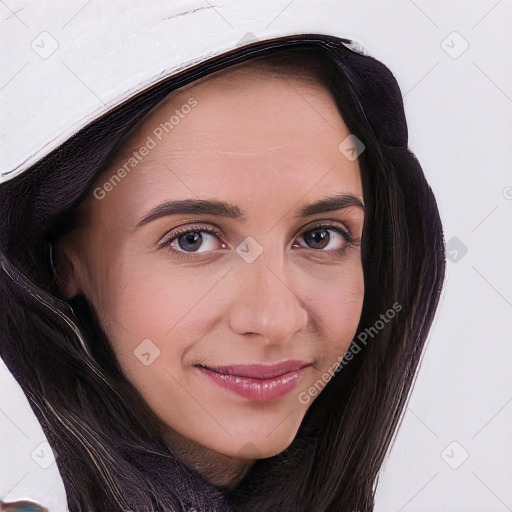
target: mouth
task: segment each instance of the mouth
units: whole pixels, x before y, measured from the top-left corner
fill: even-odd
[[[283,375],[290,372],[297,371],[312,364],[310,362],[295,360],[291,360],[272,365],[255,364],[245,365],[236,365],[209,367],[202,365],[197,365],[224,375],[231,375],[255,379],[269,379]]]
[[[247,399],[254,401],[266,401],[278,398],[290,392],[297,384],[302,375],[313,363],[294,360],[272,365],[262,365],[258,364],[246,365],[236,365],[213,367],[209,367],[202,365],[195,365],[201,374],[220,386],[238,394]]]

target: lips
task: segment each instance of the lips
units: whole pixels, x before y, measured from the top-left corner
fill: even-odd
[[[291,372],[297,371],[311,364],[305,361],[295,360],[292,360],[272,365],[263,365],[259,364],[247,365],[235,365],[214,367],[210,367],[202,365],[198,365],[215,372],[226,375],[231,375],[255,379],[271,379],[285,374]]]
[[[257,402],[263,402],[277,399],[286,395],[296,387],[303,374],[312,363],[295,360],[291,360],[272,365],[253,364],[249,365],[235,365],[212,367],[207,367],[203,365],[195,365],[201,375],[217,385],[241,396],[246,399]]]

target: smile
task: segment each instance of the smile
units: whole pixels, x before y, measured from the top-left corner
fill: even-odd
[[[269,401],[280,397],[288,393],[295,388],[301,376],[311,364],[305,362],[292,361],[272,366],[256,365],[238,365],[226,367],[210,368],[200,365],[196,366],[203,375],[220,386],[236,393],[243,397],[253,401]]]

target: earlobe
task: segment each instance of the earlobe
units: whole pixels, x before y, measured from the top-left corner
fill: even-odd
[[[81,293],[81,289],[77,279],[76,271],[77,265],[73,254],[65,244],[50,244],[50,261],[58,289],[61,295],[67,299],[70,299]]]

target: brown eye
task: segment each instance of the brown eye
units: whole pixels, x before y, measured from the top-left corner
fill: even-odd
[[[324,228],[318,228],[308,232],[304,237],[304,239],[308,245],[312,248],[319,249],[323,249],[327,246],[329,242],[331,237],[328,230]]]
[[[306,231],[301,236],[308,247],[312,249],[325,250],[341,250],[348,246],[353,244],[353,239],[349,232],[336,225],[320,225]],[[329,248],[330,244],[335,246]]]

